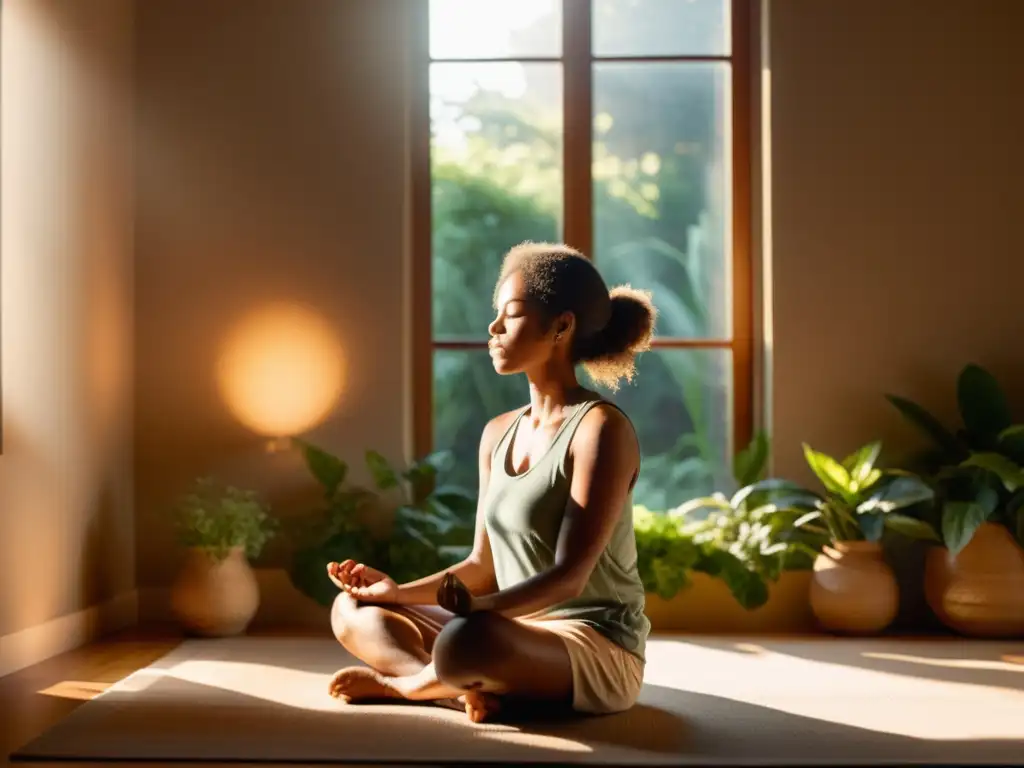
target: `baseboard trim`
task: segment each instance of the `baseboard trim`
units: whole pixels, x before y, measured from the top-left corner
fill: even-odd
[[[136,625],[138,618],[138,594],[135,589],[121,594],[106,602],[0,637],[0,678],[81,646],[103,635]]]

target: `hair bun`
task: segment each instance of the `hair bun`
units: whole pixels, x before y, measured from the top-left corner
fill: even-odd
[[[635,356],[650,349],[657,316],[650,291],[636,289],[627,284],[610,289],[610,313],[608,322],[589,345],[581,359],[587,372],[595,382],[612,390],[617,389],[621,378],[630,382],[635,374]]]

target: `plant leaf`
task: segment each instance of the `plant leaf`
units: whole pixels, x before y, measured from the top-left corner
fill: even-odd
[[[873,512],[887,513],[932,499],[934,495],[932,488],[919,478],[902,474],[894,477],[876,490],[863,502],[858,506],[857,511],[861,514]]]
[[[813,450],[809,445],[804,444],[803,448],[806,461],[814,473],[828,490],[848,499],[850,493],[850,476],[848,471],[830,456]]]
[[[1001,431],[998,437],[1000,441],[1015,437],[1024,437],[1024,424],[1018,424],[1012,425]]]
[[[960,460],[965,454],[965,448],[952,432],[942,425],[940,421],[918,404],[908,399],[894,395],[885,395],[886,399],[910,422],[936,443],[951,460]]]
[[[811,508],[821,499],[818,495],[798,484],[791,481],[779,478],[769,478],[747,485],[736,492],[730,500],[730,505],[736,510],[752,495],[764,495],[764,501],[771,501],[777,503],[780,507],[784,505],[776,494],[786,494],[785,498],[802,498],[806,500],[806,504]]]
[[[944,505],[942,515],[942,534],[944,542],[952,555],[957,555],[970,541],[976,531],[987,519],[988,515],[983,507],[975,502],[967,502],[951,501]]]
[[[702,570],[724,581],[739,604],[747,610],[753,610],[767,602],[768,590],[766,580],[747,567],[743,561],[729,551],[718,549],[708,554],[702,561]]]
[[[739,452],[735,458],[733,472],[737,485],[742,488],[756,482],[761,478],[768,460],[769,450],[769,444],[767,434],[760,430],[754,437],[746,448]]]
[[[809,523],[822,517],[820,509],[807,513],[798,518],[792,525],[796,528],[800,528]]]
[[[380,491],[386,491],[399,486],[399,476],[384,456],[375,450],[367,450],[365,457],[366,465],[370,471],[376,486]]]
[[[991,518],[995,512],[999,504],[999,495],[995,488],[988,485],[984,485],[977,489],[974,501],[980,505],[985,512],[987,518]]]
[[[885,523],[885,517],[882,513],[870,512],[858,514],[857,518],[859,527],[864,536],[865,540],[871,542],[876,542],[880,540],[884,531]]]
[[[1024,470],[1011,459],[998,453],[990,452],[978,452],[971,455],[960,464],[961,467],[976,467],[992,473],[1000,479],[1008,491],[1013,492],[1024,485]]]
[[[913,539],[940,542],[940,538],[937,532],[928,523],[909,516],[897,513],[886,515],[884,519],[885,525],[898,533]]]
[[[676,516],[680,517],[688,515],[700,509],[709,509],[731,511],[732,509],[728,500],[721,494],[716,495],[696,498],[688,501],[669,511],[669,516]]]
[[[312,444],[302,440],[296,439],[296,443],[300,448],[304,460],[309,471],[324,489],[325,497],[329,499],[334,497],[347,475],[348,466],[343,460]]]
[[[994,440],[1001,432],[1011,425],[1011,416],[1009,407],[1004,393],[993,375],[979,365],[971,363],[964,367],[959,376],[957,384],[957,398],[960,412],[967,430],[972,436],[988,441]]]
[[[865,487],[880,453],[882,446],[881,441],[875,441],[864,446],[846,458],[842,463],[849,473],[851,481],[861,488]]]
[[[1009,427],[1002,431],[998,438],[998,450],[1011,458],[1019,464],[1024,464],[1024,424],[1017,424]]]

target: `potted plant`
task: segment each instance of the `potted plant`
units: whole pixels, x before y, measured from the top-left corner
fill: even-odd
[[[895,575],[883,556],[881,540],[886,528],[914,538],[935,538],[932,528],[917,518],[896,512],[933,499],[933,489],[915,474],[898,470],[881,470],[875,466],[881,450],[881,442],[872,442],[862,447],[841,462],[804,444],[805,460],[824,488],[820,494],[806,490],[790,502],[794,507],[808,509],[793,525],[826,535],[829,542],[815,560],[810,592],[811,607],[821,626],[827,630],[850,633],[874,633],[886,628],[896,616],[899,605],[899,592]]]
[[[936,506],[942,545],[931,548],[925,560],[924,591],[928,605],[943,624],[967,636],[1006,637],[1024,634],[1024,509],[1024,467],[997,453],[975,453],[957,465],[941,470],[936,477],[942,504]]]
[[[729,496],[721,492],[691,500],[667,513],[656,513],[641,507],[633,509],[641,576],[647,589],[647,613],[655,629],[722,632],[759,631],[792,632],[810,629],[814,623],[807,604],[811,568],[822,543],[818,534],[792,527],[801,511],[777,505],[788,498],[787,483],[761,480],[768,457],[767,437],[759,433],[747,448],[735,457],[733,471],[736,490]]]
[[[349,470],[347,463],[323,448],[304,441],[296,441],[308,469],[323,491],[323,503],[311,513],[293,521],[292,532],[294,546],[289,574],[293,586],[322,606],[330,606],[339,591],[326,575],[326,564],[351,558],[371,565],[385,572],[399,583],[414,580],[452,565],[467,556],[471,548],[475,522],[476,496],[459,487],[437,484],[438,475],[445,471],[452,460],[450,452],[437,452],[415,461],[403,470],[396,469],[378,451],[367,450],[364,460],[375,487],[369,489],[346,482]]]
[[[185,560],[171,591],[172,609],[187,631],[204,636],[228,636],[243,633],[253,618],[259,605],[259,590],[249,560],[258,556],[277,530],[277,521],[269,515],[267,507],[254,492],[223,485],[208,476],[196,480],[191,490],[180,497],[172,510],[179,543],[186,548]]]
[[[892,394],[886,398],[913,424],[929,437],[932,446],[923,458],[923,466],[932,475],[938,494],[927,520],[941,536],[941,546],[931,548],[925,558],[924,591],[927,604],[944,624],[965,634],[981,636],[1008,636],[1024,633],[1024,470],[1024,425],[1014,422],[1005,394],[993,375],[978,364],[968,364],[961,370],[956,383],[956,397],[961,424],[952,430],[916,402]]]

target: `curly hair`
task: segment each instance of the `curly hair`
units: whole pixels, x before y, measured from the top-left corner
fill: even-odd
[[[512,248],[505,256],[494,294],[495,304],[501,284],[512,274],[518,272],[522,275],[528,297],[540,305],[551,321],[564,312],[572,312],[577,325],[571,352],[571,362],[582,363],[586,372],[595,383],[616,391],[622,379],[631,382],[635,374],[635,359],[638,353],[649,350],[657,315],[650,292],[623,285],[609,289],[593,263],[579,252],[564,244],[524,242]]]

